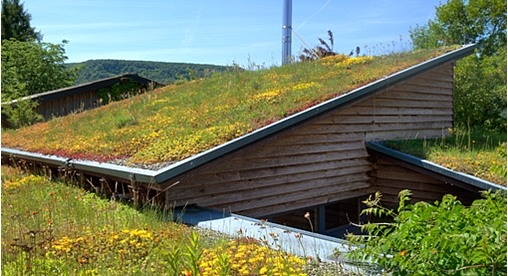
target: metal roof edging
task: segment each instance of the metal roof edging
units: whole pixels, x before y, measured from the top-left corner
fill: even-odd
[[[156,183],[160,183],[177,176],[198,166],[266,137],[296,124],[304,121],[322,113],[346,104],[358,99],[365,97],[378,90],[398,83],[414,76],[420,73],[428,70],[453,60],[456,60],[469,55],[473,53],[477,44],[469,44],[458,49],[403,70],[334,98],[290,116],[271,124],[206,151],[175,163],[168,166],[157,171]]]
[[[460,172],[455,171],[439,165],[424,159],[419,158],[396,150],[391,149],[385,146],[378,142],[367,142],[367,148],[375,151],[389,156],[408,163],[422,168],[426,170],[434,172],[468,184],[481,189],[486,190],[490,190],[494,191],[498,190],[502,190],[506,191],[508,189],[506,187],[487,181],[471,175]]]
[[[56,166],[63,167],[68,167],[76,170],[92,172],[103,175],[106,175],[139,182],[150,183],[154,183],[156,171],[116,165],[108,163],[102,163],[94,161],[82,160],[75,160],[67,158],[55,156],[56,155],[46,155],[17,150],[18,149],[1,148],[2,155],[7,154],[15,158],[17,157],[36,162],[42,162]]]

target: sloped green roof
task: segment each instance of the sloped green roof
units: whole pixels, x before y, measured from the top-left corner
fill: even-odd
[[[321,83],[305,77],[305,71],[303,75],[290,75],[290,66],[255,72],[232,71],[227,75],[216,76],[209,81],[204,80],[178,87],[167,88],[162,92],[142,96],[135,99],[144,105],[143,113],[152,113],[151,120],[161,117],[161,110],[182,108],[191,111],[190,115],[195,117],[176,118],[169,116],[162,116],[162,120],[170,126],[179,122],[190,127],[190,131],[180,126],[184,136],[180,136],[176,132],[164,134],[166,139],[175,138],[166,144],[179,139],[193,137],[193,132],[203,130],[220,131],[221,127],[207,121],[207,114],[212,113],[207,109],[203,109],[204,102],[225,102],[220,106],[214,106],[218,109],[225,105],[232,108],[226,120],[231,123],[225,126],[227,135],[212,137],[213,143],[206,144],[197,152],[187,153],[174,159],[160,159],[173,162],[154,173],[145,169],[137,171],[138,178],[149,179],[159,183],[280,131],[333,109],[368,96],[376,91],[389,85],[393,85],[441,65],[458,59],[473,53],[475,46],[469,45],[453,49],[449,48],[426,52],[423,56],[424,60],[413,59],[414,65],[401,68],[399,63],[397,72],[388,75],[383,73],[374,80],[361,74],[360,79],[351,78],[357,82],[362,80],[366,83],[353,83],[345,87],[357,87],[346,91],[336,91],[332,94],[327,90],[322,88],[330,76],[346,73],[353,76],[352,71],[357,69],[361,72],[375,65],[397,63],[397,58],[392,59],[388,56],[372,58],[382,61],[378,63],[363,62],[360,58],[358,63],[343,60],[339,62],[332,59],[301,65],[304,70],[311,70],[313,66],[332,66],[334,70],[327,70],[328,76],[321,74],[316,77]],[[71,158],[74,166],[85,166],[92,170],[99,162],[80,161],[81,157],[103,157],[106,161],[111,149],[110,145],[104,149],[104,153],[92,154],[78,151],[90,141],[79,140],[86,136],[65,136],[66,130],[62,129],[60,138],[53,134],[52,138],[47,141],[58,145],[60,140],[75,139],[69,148],[64,145],[50,151],[46,148],[30,147],[26,144],[17,144],[35,131],[51,133],[49,126],[56,127],[64,121],[76,120],[78,124],[66,126],[72,128],[86,127],[82,118],[77,116],[62,118],[43,124],[36,125],[16,132],[2,133],[2,139],[9,141],[2,146],[21,149],[13,151],[17,154],[28,151],[52,155],[56,158]],[[284,94],[282,98],[272,97],[270,91],[278,91],[270,87],[263,89],[266,85],[257,81],[267,79],[267,76],[278,78],[278,82],[290,85],[289,92],[313,87],[316,91],[325,90],[323,95],[318,93],[316,98],[307,99],[306,95],[313,91],[308,90],[302,95],[303,100],[290,110],[274,110],[276,114],[269,114],[265,117],[256,115],[257,110],[252,110],[252,105],[246,108],[251,111],[253,125],[241,121],[235,114],[239,107],[229,104],[231,100],[218,91],[207,90],[207,84],[211,86],[211,81],[222,83],[222,89],[239,90],[246,100],[259,97],[265,101],[275,101],[270,106],[274,109],[283,104],[281,100],[288,98],[287,93],[281,90],[279,94]],[[141,124],[147,124],[153,131],[142,135],[155,141],[162,140],[163,129],[159,129],[162,125],[150,124],[150,119],[142,122],[130,121],[130,117],[123,117],[121,123],[128,126],[116,127],[115,131],[128,136],[129,129]],[[120,102],[110,106],[116,111],[109,115],[103,108],[89,112],[94,116],[86,116],[91,124],[101,124],[101,117],[120,115],[129,107],[128,102]],[[116,170],[117,176],[128,179],[132,178],[133,174],[114,165],[106,165],[109,170]],[[208,98],[203,102],[196,101],[192,96],[198,87],[202,93],[208,93]],[[91,137],[93,139],[107,139],[110,134],[106,132]],[[284,82],[283,78],[298,78],[306,81]],[[239,81],[241,85],[231,87],[232,78]],[[76,154],[65,155],[70,148],[76,150]],[[133,157],[125,153],[112,156],[114,157]],[[186,92],[188,97],[179,93],[182,89]],[[119,141],[118,146],[129,142]],[[133,137],[134,142],[142,141]],[[248,101],[240,101],[245,106]],[[154,108],[160,104],[159,110]],[[105,128],[116,126],[106,125]],[[3,148],[7,153],[10,149]],[[43,155],[34,154],[39,158]]]

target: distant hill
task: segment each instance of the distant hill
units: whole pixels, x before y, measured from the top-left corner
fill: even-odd
[[[187,79],[194,77],[200,78],[204,77],[208,77],[215,72],[220,72],[226,70],[229,66],[222,66],[203,64],[179,63],[162,62],[140,61],[116,60],[91,60],[79,63],[69,63],[65,65],[69,68],[80,66],[84,67],[79,72],[75,85],[81,84],[111,77],[122,74],[131,73],[137,74],[143,77],[165,84],[171,84],[178,80]]]

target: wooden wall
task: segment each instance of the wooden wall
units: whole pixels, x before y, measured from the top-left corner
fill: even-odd
[[[342,200],[366,195],[375,191],[378,187],[371,176],[373,167],[365,146],[365,140],[396,139],[414,137],[438,137],[446,133],[446,129],[453,126],[453,63],[449,63],[400,84],[375,93],[372,97],[328,113],[279,133],[184,174],[162,184],[161,190],[179,180],[179,184],[166,191],[166,204],[179,206],[187,204],[192,204],[229,211],[254,217],[261,217],[298,210],[308,207],[332,203]]]
[[[72,113],[77,113],[81,112],[85,110],[92,109],[101,106],[101,100],[96,90],[92,90],[84,93],[77,94],[70,96],[49,101],[39,103],[37,108],[37,112],[43,116],[46,121],[54,117],[66,116]]]
[[[408,189],[412,191],[411,202],[421,201],[434,202],[441,199],[444,194],[454,194],[464,204],[469,204],[474,200],[480,198],[480,193],[476,190],[472,188],[469,190],[464,189],[457,186],[421,173],[386,159],[382,158],[376,158],[375,165],[375,169],[373,175],[376,179],[373,189],[381,192],[383,196],[382,199],[383,203],[388,206],[398,206],[399,202],[398,195],[401,190]]]

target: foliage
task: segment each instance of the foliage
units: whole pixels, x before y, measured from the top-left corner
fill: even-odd
[[[506,210],[507,202],[505,193],[496,193],[484,192],[484,198],[473,202],[471,206],[463,206],[454,196],[448,195],[443,196],[442,200],[434,203],[419,202],[414,204],[407,204],[411,194],[409,190],[404,190],[399,193],[400,202],[397,212],[386,208],[381,205],[381,193],[364,201],[367,207],[362,213],[366,215],[388,215],[394,218],[392,223],[368,223],[362,226],[363,230],[368,232],[369,236],[349,236],[352,243],[365,245],[350,253],[353,259],[362,262],[369,258],[388,272],[399,275],[497,275],[506,273],[507,265],[507,243],[506,225],[507,221]]]
[[[81,63],[67,63],[65,67],[70,68],[80,67],[75,83],[75,85],[96,81],[102,79],[130,73],[134,73],[157,82],[165,84],[171,84],[184,79],[187,81],[191,80],[193,75],[197,78],[207,78],[216,73],[231,69],[227,66],[222,66],[203,64],[176,63],[162,62],[140,61],[112,60],[89,60]]]
[[[2,127],[13,128],[18,128],[29,125],[38,121],[44,120],[43,119],[42,115],[38,114],[36,110],[38,103],[29,99],[18,98],[18,99],[10,103],[11,104],[2,105],[2,109],[1,109],[3,120],[5,119],[5,124],[4,121]]]
[[[501,133],[506,133],[507,93],[507,61],[506,46],[500,50],[500,53],[496,55],[480,57],[476,55],[472,55],[458,61],[455,70],[455,90],[454,94],[455,104],[454,113],[456,122],[464,127],[468,125],[473,126],[483,126],[491,130]]]
[[[444,4],[436,8],[436,16],[433,20],[429,20],[428,24],[411,29],[410,33],[415,49],[425,49],[445,45],[478,43],[478,55],[470,56],[457,62],[455,89],[455,120],[458,124],[476,126],[485,126],[503,133],[506,131],[506,93],[507,87],[506,82],[507,78],[506,47],[506,0],[476,0],[472,1],[454,0],[449,0]]]
[[[24,10],[24,3],[20,4],[18,0],[2,0],[1,19],[1,34],[2,44],[4,40],[9,40],[13,39],[26,42],[29,41],[42,41],[42,35],[40,32],[36,32],[34,28],[30,26],[31,15]]]
[[[458,44],[468,44],[475,43],[479,44],[480,54],[488,56],[497,53],[499,49],[506,47],[506,0],[472,0],[468,1],[460,0],[448,0],[446,3],[436,7],[436,17],[429,21],[427,25],[420,26],[410,29],[410,34],[415,49],[435,48],[440,46]]]
[[[4,146],[63,156],[75,159],[92,159],[105,161],[121,157],[129,157],[128,162],[152,163],[181,160],[226,142],[324,101],[338,96],[373,81],[454,49],[453,47],[420,51],[409,53],[399,53],[381,57],[363,57],[353,58],[343,55],[329,56],[313,62],[303,62],[281,67],[252,71],[236,69],[213,75],[209,78],[191,81],[183,85],[172,85],[138,96],[79,114],[56,119],[14,132],[2,132],[2,141]]]
[[[2,275],[260,275],[306,275],[306,261],[278,250],[272,250],[258,240],[242,237],[217,238],[213,236],[209,238],[181,224],[165,221],[172,216],[171,212],[156,211],[149,208],[138,210],[117,202],[105,200],[81,188],[62,181],[50,181],[47,176],[28,174],[22,169],[23,164],[18,168],[2,166],[2,208],[1,241]]]
[[[3,103],[19,99],[23,97],[72,85],[76,76],[76,69],[71,70],[67,70],[63,64],[66,59],[64,47],[65,41],[61,44],[55,44],[31,41],[25,42],[13,40],[2,40],[1,63],[1,72],[2,76],[1,83],[1,94]],[[2,104],[2,115],[6,116],[12,125],[17,127],[31,124],[38,117],[34,112],[34,108],[37,104],[26,101],[18,101],[18,103],[11,105]]]
[[[71,70],[67,70],[64,65],[66,58],[64,46],[68,42],[64,41],[60,44],[29,42],[23,42],[11,40],[2,42],[2,76],[9,76],[9,78],[2,78],[2,96],[6,91],[8,94],[15,88],[24,90],[18,94],[31,95],[70,86],[72,85],[76,77],[77,69]],[[27,84],[23,88],[19,84]],[[4,90],[4,85],[9,90]]]
[[[97,91],[97,93],[101,99],[103,104],[107,104],[114,101],[118,101],[139,94],[140,84],[131,79],[127,78],[121,78],[119,83],[114,83],[111,87],[107,88],[102,88]]]
[[[432,139],[420,139],[408,140],[388,141],[384,144],[391,148],[425,159],[453,170],[469,174],[491,182],[506,186],[507,180],[506,140],[507,140],[506,134],[500,134],[483,129],[478,129],[470,130],[459,128],[451,129],[451,136]]]

